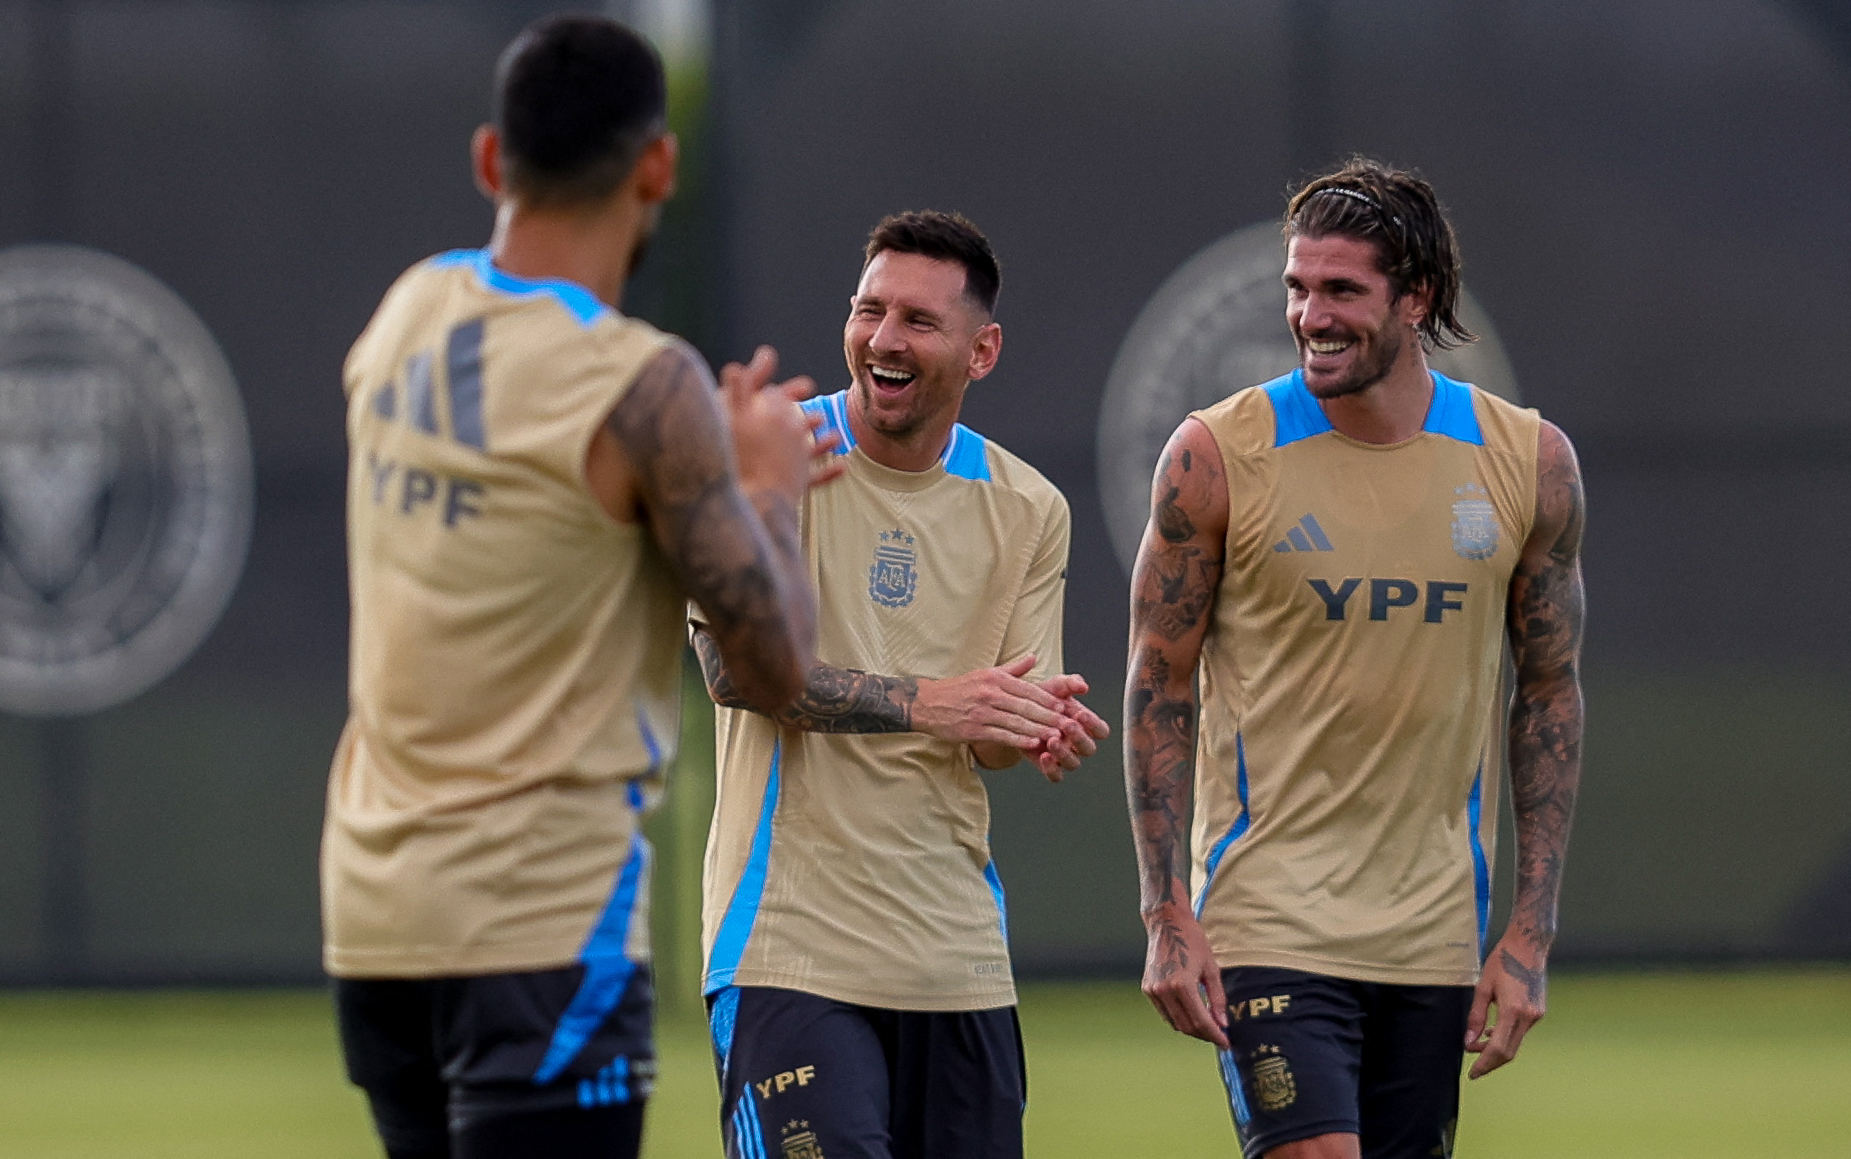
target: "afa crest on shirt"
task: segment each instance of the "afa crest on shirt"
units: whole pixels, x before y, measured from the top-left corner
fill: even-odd
[[[807,1120],[792,1120],[782,1130],[782,1148],[784,1159],[825,1159],[820,1143],[814,1132],[808,1129],[810,1125]]]
[[[897,608],[907,606],[913,601],[917,583],[917,555],[914,547],[916,538],[897,528],[891,531],[881,531],[873,563],[869,571],[869,593],[872,600],[881,606]]]
[[[1475,484],[1469,483],[1454,490],[1460,497],[1453,505],[1453,519],[1451,525],[1452,544],[1457,555],[1468,560],[1485,560],[1495,555],[1499,544],[1499,529],[1494,508],[1485,489]]]

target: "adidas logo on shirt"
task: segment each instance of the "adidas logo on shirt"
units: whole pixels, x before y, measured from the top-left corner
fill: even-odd
[[[1287,537],[1273,546],[1274,552],[1311,551],[1330,552],[1335,550],[1313,514],[1306,513],[1287,533]]]

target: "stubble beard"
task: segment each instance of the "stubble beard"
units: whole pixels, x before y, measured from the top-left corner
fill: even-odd
[[[1363,393],[1384,380],[1400,357],[1405,339],[1398,328],[1389,323],[1375,333],[1381,341],[1369,343],[1377,353],[1375,357],[1360,362],[1349,376],[1329,384],[1313,385],[1308,373],[1305,378],[1307,388],[1317,399],[1327,401]],[[1300,339],[1301,372],[1308,357],[1308,341]]]

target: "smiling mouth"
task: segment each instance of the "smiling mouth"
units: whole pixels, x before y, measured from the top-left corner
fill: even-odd
[[[1354,344],[1352,340],[1328,340],[1306,339],[1306,351],[1315,356],[1340,354]]]
[[[892,368],[870,365],[868,369],[870,378],[875,385],[887,390],[898,391],[911,384],[917,378],[914,373]]]

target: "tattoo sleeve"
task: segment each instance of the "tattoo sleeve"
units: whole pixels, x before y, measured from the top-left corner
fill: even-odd
[[[606,423],[633,465],[650,528],[687,596],[701,606],[718,647],[729,657],[740,695],[759,705],[782,700],[774,691],[794,684],[813,629],[813,610],[803,593],[797,513],[786,498],[746,494],[739,485],[732,458],[730,435],[704,361],[683,344],[664,349],[643,371],[615,407]]]
[[[1584,591],[1579,557],[1585,513],[1582,481],[1572,447],[1558,429],[1544,423],[1539,447],[1537,520],[1509,585],[1508,630],[1517,677],[1509,730],[1509,753],[1517,844],[1516,886],[1510,931],[1545,952],[1554,939],[1564,861],[1580,775],[1583,715],[1579,662],[1584,616]]]
[[[1187,827],[1194,781],[1198,705],[1195,672],[1221,570],[1227,515],[1226,483],[1219,456],[1206,429],[1190,421],[1177,431],[1159,466],[1153,488],[1152,515],[1141,546],[1132,581],[1131,644],[1125,708],[1125,765],[1128,804],[1140,871],[1141,908],[1148,917],[1166,903],[1187,903],[1189,866]]]
[[[773,716],[780,724],[818,733],[865,734],[912,732],[912,710],[918,689],[917,679],[893,677],[816,663],[811,668],[804,688],[794,704]],[[739,695],[716,644],[705,630],[697,628],[692,639],[713,702],[725,707],[748,709],[753,707]]]

